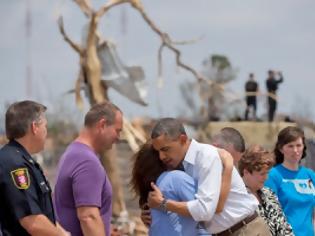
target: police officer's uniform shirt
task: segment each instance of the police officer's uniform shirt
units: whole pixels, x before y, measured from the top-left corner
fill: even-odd
[[[55,219],[51,197],[51,189],[48,182],[45,177],[41,168],[37,162],[32,158],[22,145],[15,141],[11,141],[0,150],[0,221],[2,225],[3,235],[29,235],[24,228],[20,225],[19,220],[26,216],[42,214],[46,216],[51,222],[55,224]]]

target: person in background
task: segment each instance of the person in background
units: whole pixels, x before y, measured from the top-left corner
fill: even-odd
[[[277,196],[287,218],[293,229],[294,234],[298,236],[314,236],[313,215],[315,203],[315,189],[314,187],[315,175],[313,171],[300,165],[300,160],[306,156],[305,138],[303,130],[297,127],[289,126],[279,132],[274,151],[276,163],[269,173],[269,177],[265,183],[265,186],[270,188]]]
[[[241,158],[241,157],[245,150],[245,142],[243,137],[240,132],[236,129],[231,127],[224,127],[224,128],[220,130],[220,132],[212,137],[211,141],[212,145],[223,149],[227,151],[232,155],[234,162],[234,166],[238,167],[238,162]]]
[[[246,101],[245,120],[249,120],[248,119],[249,112],[252,108],[253,112],[253,120],[256,120],[257,102],[257,95],[259,88],[257,81],[256,81],[253,73],[249,73],[249,78],[245,84],[246,100]]]
[[[273,70],[269,70],[268,73],[268,77],[266,80],[266,86],[268,94],[268,118],[269,122],[272,122],[274,120],[274,116],[277,108],[277,101],[276,92],[278,89],[278,84],[282,83],[283,81],[283,77],[282,72],[279,72],[277,73],[279,77],[280,78],[276,79],[276,74]]]
[[[258,211],[259,215],[266,221],[273,236],[293,236],[292,227],[287,221],[277,197],[268,187],[264,187],[264,183],[267,178],[269,170],[271,169],[274,163],[274,155],[271,153],[263,149],[261,146],[256,145],[248,148],[242,157],[239,162],[239,171],[248,190],[251,193],[256,197],[259,202]]]
[[[240,132],[236,129],[231,127],[225,127],[220,130],[220,132],[212,137],[211,140],[212,145],[223,149],[227,151],[232,155],[234,166],[238,169],[238,163],[241,157],[245,150],[245,142],[243,137]],[[222,178],[222,185],[220,191],[220,196],[216,211],[216,213],[221,213],[223,209],[228,195],[230,190],[231,184],[231,176],[228,171],[227,173],[223,173]]]

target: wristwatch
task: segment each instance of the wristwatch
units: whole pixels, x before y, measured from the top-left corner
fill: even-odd
[[[166,205],[168,200],[164,198],[163,199],[161,203],[158,208],[162,211],[165,212],[167,212],[167,206]]]

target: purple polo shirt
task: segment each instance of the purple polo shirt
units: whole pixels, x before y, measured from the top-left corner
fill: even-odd
[[[74,142],[69,145],[59,162],[54,195],[54,200],[57,219],[62,226],[74,236],[79,236],[83,235],[77,215],[76,210],[77,207],[88,206],[98,207],[106,230],[106,235],[110,235],[110,222],[112,214],[112,186],[98,157],[89,146],[78,142]]]

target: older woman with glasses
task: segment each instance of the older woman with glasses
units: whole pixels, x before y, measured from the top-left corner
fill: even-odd
[[[265,220],[269,227],[270,231],[273,236],[288,236],[293,235],[291,226],[287,221],[277,198],[275,194],[268,188],[264,187],[264,183],[267,178],[269,170],[271,169],[274,163],[274,157],[270,152],[266,151],[261,147],[257,145],[249,148],[243,155],[239,163],[239,171],[248,190],[250,192],[256,197],[259,202],[258,211],[259,215]]]

